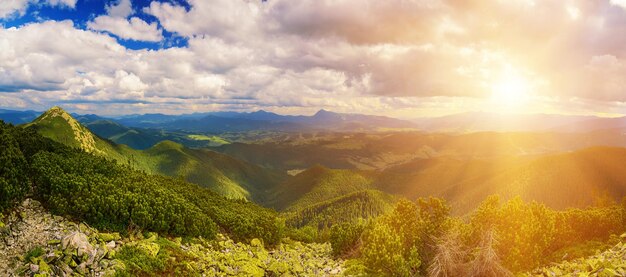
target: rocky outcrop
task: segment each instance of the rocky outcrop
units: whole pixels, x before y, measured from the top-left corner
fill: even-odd
[[[112,276],[116,270],[123,269],[125,265],[120,261],[114,259],[116,251],[122,243],[120,234],[112,234],[100,233],[96,230],[82,223],[78,224],[67,220],[62,217],[54,216],[46,212],[39,202],[31,199],[26,199],[20,206],[5,218],[6,223],[0,229],[0,276],[69,276],[73,275],[92,276]]]
[[[195,237],[184,243],[182,238],[161,237],[155,233],[134,230],[123,238],[117,233],[103,233],[82,223],[75,223],[62,217],[50,215],[36,200],[27,199],[3,219],[6,225],[0,223],[0,276],[112,276],[121,272],[132,275],[165,275],[181,271],[180,275],[222,276],[341,276],[344,272],[344,261],[332,259],[330,244],[307,244],[288,240],[270,249],[266,249],[262,241],[254,238],[249,244],[235,242],[220,233],[214,241]],[[149,264],[167,264],[167,268],[143,267]]]

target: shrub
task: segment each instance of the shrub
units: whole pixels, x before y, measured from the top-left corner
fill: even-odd
[[[29,186],[27,177],[28,175],[26,160],[21,151],[19,145],[10,133],[8,127],[0,120],[0,212],[7,208],[11,207],[15,203],[23,199],[24,195],[28,192]]]
[[[343,223],[335,225],[331,228],[330,235],[330,241],[333,250],[333,254],[336,256],[344,255],[351,256],[350,253],[354,251],[358,248],[361,235],[366,225],[365,221],[360,220],[349,223]]]

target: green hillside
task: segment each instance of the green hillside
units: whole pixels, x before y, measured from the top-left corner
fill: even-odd
[[[88,129],[83,126],[60,107],[56,106],[50,109],[38,117],[31,123],[25,126],[34,128],[42,135],[69,146],[72,147],[81,149],[89,153],[102,154],[106,154],[96,146],[96,138]]]
[[[276,217],[276,213],[248,202],[229,200],[208,189],[173,178],[147,174],[75,148],[68,147],[38,135],[34,130],[13,127],[0,122],[0,136],[7,147],[0,150],[0,157],[3,167],[11,164],[11,172],[0,171],[0,189],[11,193],[11,198],[0,198],[0,208],[7,208],[22,200],[28,192],[44,203],[52,213],[87,222],[101,229],[123,232],[135,228],[178,236],[201,236],[207,238],[214,238],[219,230],[238,240],[250,240],[258,237],[269,243],[277,243],[280,239],[283,222]],[[24,176],[21,178],[14,178],[10,176]]]
[[[69,146],[110,159],[116,160],[121,164],[129,165],[134,168],[148,173],[159,174],[175,177],[210,188],[215,191],[230,198],[247,199],[262,203],[268,201],[267,196],[274,186],[285,179],[286,175],[271,171],[230,157],[213,151],[186,148],[179,144],[169,141],[164,141],[146,150],[136,150],[124,145],[119,145],[95,135],[59,107],[54,107],[26,126],[26,128],[32,128],[42,135]]]
[[[112,141],[118,144],[123,144],[135,149],[147,149],[160,141],[160,137],[155,135],[150,135],[121,125],[110,120],[98,120],[85,123],[84,126],[97,135]]]
[[[157,129],[131,128],[120,124],[111,120],[103,119],[96,119],[85,117],[81,117],[79,122],[89,129],[93,134],[114,142],[117,144],[123,144],[138,150],[144,150],[152,147],[158,143],[165,140],[171,140],[189,147],[194,148],[212,146],[214,147],[230,143],[226,140],[216,135],[211,136],[195,134],[191,134],[183,132],[176,132]]]
[[[327,229],[337,224],[353,222],[360,219],[367,219],[376,217],[388,211],[392,208],[396,198],[388,194],[375,190],[361,190],[336,197],[285,213],[286,223],[288,226],[296,228],[311,227],[320,230]]]
[[[266,203],[275,186],[286,177],[285,175],[243,162],[223,154],[203,149],[190,149],[171,141],[164,141],[142,152],[143,156],[150,160],[156,161],[154,171],[169,176],[183,176],[187,181],[207,186],[221,194],[231,198],[243,198],[253,200],[259,203]]]
[[[335,198],[343,196],[353,192],[372,188],[372,180],[369,178],[354,171],[348,170],[329,169],[322,166],[315,166],[298,174],[279,185],[276,197],[275,207],[279,210],[293,211]]]

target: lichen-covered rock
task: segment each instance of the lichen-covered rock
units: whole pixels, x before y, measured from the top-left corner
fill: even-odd
[[[117,269],[124,269],[122,261],[113,261],[115,249],[119,248],[121,241],[115,242],[111,240],[108,245],[101,240],[98,231],[85,224],[77,224],[59,216],[51,216],[36,200],[26,199],[22,204],[4,218],[5,227],[0,228],[0,276],[69,276],[81,272],[87,276],[113,276]],[[25,259],[26,253],[39,246],[43,253]],[[118,234],[113,234],[114,239],[121,240]]]
[[[145,253],[146,259],[176,266],[175,270],[163,272],[176,272],[185,276],[335,276],[344,273],[343,261],[333,259],[330,244],[306,244],[287,240],[273,249],[266,249],[262,241],[254,238],[249,244],[236,243],[220,233],[216,240],[193,239],[184,243],[181,238],[168,239],[153,233],[132,233],[123,239],[118,233],[101,233],[85,224],[72,222],[57,216],[50,216],[37,201],[27,200],[4,219],[6,234],[0,231],[0,276],[114,276],[122,270],[133,275],[141,263],[134,263],[135,255],[129,258],[127,248],[136,248]],[[26,257],[26,253],[37,246],[42,247],[41,253]],[[145,275],[159,275],[148,271]]]
[[[89,238],[83,233],[79,232],[75,232],[63,238],[61,242],[62,248],[66,250],[76,250],[78,256],[82,256],[86,254],[90,254],[94,250],[93,246],[89,242]]]

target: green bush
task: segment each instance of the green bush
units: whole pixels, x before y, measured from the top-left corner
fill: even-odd
[[[399,201],[393,211],[389,214],[382,216],[363,232],[362,238],[363,244],[361,251],[361,256],[370,270],[381,274],[399,276],[418,275],[424,272],[425,268],[429,263],[429,259],[433,254],[434,238],[444,233],[449,226],[449,208],[444,200],[435,198],[419,199],[416,203],[406,200]]]
[[[332,246],[333,252],[335,256],[350,254],[350,252],[355,250],[358,248],[361,235],[364,230],[366,225],[365,221],[359,220],[354,222],[348,223],[343,223],[336,225],[331,228],[330,235],[330,242]]]
[[[620,206],[600,207],[592,207],[585,209],[571,209],[563,211],[556,211],[536,202],[525,203],[519,198],[514,198],[504,203],[495,195],[487,199],[475,210],[471,216],[468,246],[477,245],[477,241],[485,232],[494,231],[496,238],[495,248],[497,254],[502,260],[504,266],[514,272],[529,270],[553,261],[554,253],[563,252],[565,248],[575,252],[585,252],[585,242],[596,240],[600,242],[608,240],[611,235],[623,232],[626,227],[623,223],[624,210]]]
[[[23,199],[24,195],[28,192],[29,187],[28,180],[27,162],[19,147],[19,145],[10,132],[7,126],[0,120],[0,212],[7,208],[11,207],[15,203]]]

